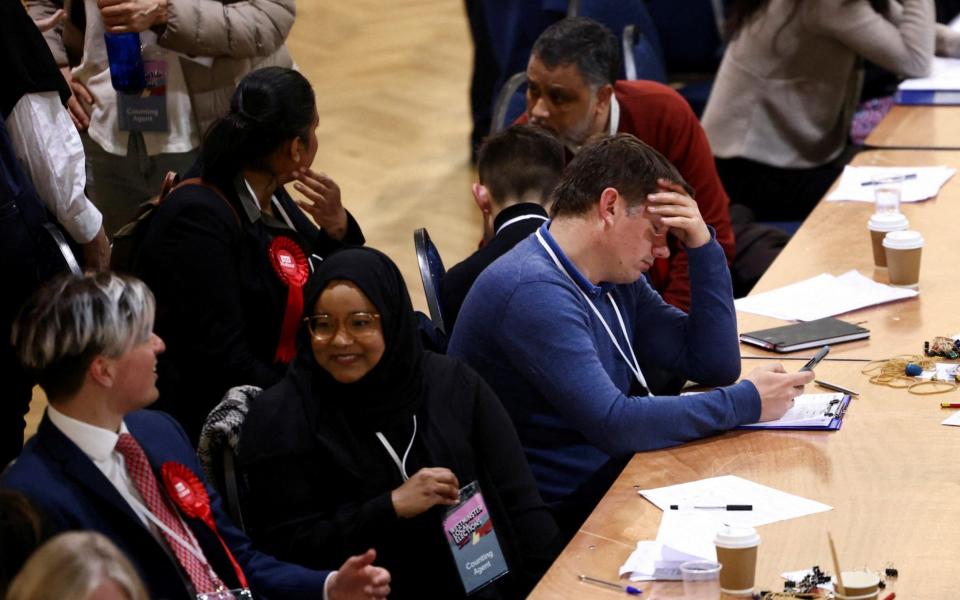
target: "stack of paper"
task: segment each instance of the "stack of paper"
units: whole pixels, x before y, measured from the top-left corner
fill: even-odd
[[[810,321],[843,313],[870,306],[917,296],[918,291],[878,283],[853,270],[838,276],[824,274],[770,291],[735,300],[736,310],[787,320]]]
[[[639,492],[643,496],[664,511],[656,541],[641,541],[620,570],[620,575],[629,574],[632,581],[660,579],[680,579],[679,565],[689,560],[717,560],[713,540],[718,529],[724,524],[750,526],[756,526],[830,510],[830,506],[755,483],[736,476],[722,476]],[[724,506],[729,504],[749,504],[754,509],[749,511],[732,511],[695,508],[707,506]],[[681,510],[671,510],[670,505],[677,505]]]
[[[780,419],[740,426],[741,428],[774,429],[829,428],[842,412],[845,407],[843,402],[844,394],[838,393],[826,393],[822,394],[804,394],[794,398],[794,404]]]
[[[946,182],[955,174],[956,170],[945,166],[917,167],[885,167],[863,166],[857,167],[847,165],[844,170],[836,189],[827,196],[827,201],[856,201],[873,203],[876,189],[886,186],[882,184],[872,185],[862,185],[867,182],[892,181],[887,187],[895,187],[900,189],[900,202],[915,202],[935,197]],[[907,176],[911,176],[900,181],[895,180]]]

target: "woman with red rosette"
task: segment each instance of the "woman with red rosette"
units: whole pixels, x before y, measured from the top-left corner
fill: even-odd
[[[231,386],[249,384],[265,387],[279,381],[294,353],[294,337],[303,312],[302,288],[315,264],[339,247],[365,243],[358,225],[341,204],[339,186],[326,175],[310,169],[318,147],[315,131],[318,120],[314,93],[308,81],[296,71],[276,66],[251,72],[240,83],[231,100],[230,114],[214,123],[204,138],[198,163],[184,178],[200,175],[196,183],[179,186],[162,201],[144,237],[135,271],[153,290],[157,299],[156,331],[168,342],[158,365],[161,395],[156,407],[175,416],[196,444],[205,417]],[[306,200],[294,200],[283,187],[289,182]]]
[[[378,562],[392,574],[390,599],[463,598],[466,594],[457,569],[470,560],[464,555],[455,563],[445,532],[451,524],[444,515],[452,506],[469,501],[467,486],[476,481],[491,520],[474,522],[472,545],[492,527],[510,573],[471,595],[473,599],[524,598],[558,553],[556,525],[540,496],[510,418],[489,386],[464,362],[423,350],[409,294],[397,266],[385,255],[369,248],[351,248],[332,255],[317,271],[306,296],[308,312],[299,353],[283,380],[251,401],[236,454],[249,487],[244,496],[244,520],[254,541],[285,560],[303,565],[338,564],[359,549],[375,548]]]

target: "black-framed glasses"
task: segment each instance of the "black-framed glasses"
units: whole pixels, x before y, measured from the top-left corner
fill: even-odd
[[[380,318],[380,314],[364,312],[355,312],[349,314],[341,321],[331,315],[323,313],[304,318],[312,336],[319,341],[328,341],[335,337],[341,325],[352,339],[361,339],[366,338],[378,332],[379,328],[377,322]]]

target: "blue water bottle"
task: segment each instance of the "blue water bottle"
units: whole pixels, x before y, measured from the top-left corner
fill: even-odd
[[[139,93],[146,87],[145,72],[141,51],[140,33],[130,32],[128,33],[104,33],[112,84],[113,88],[120,92],[131,94]]]

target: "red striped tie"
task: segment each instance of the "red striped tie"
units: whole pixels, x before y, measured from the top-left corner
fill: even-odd
[[[183,541],[191,541],[192,537],[175,511],[170,506],[158,483],[157,479],[141,446],[128,432],[119,435],[116,449],[125,459],[127,471],[144,501],[148,510],[171,531],[175,532]],[[191,579],[197,593],[209,593],[223,588],[221,583],[207,563],[196,556],[165,530],[160,528],[168,544],[173,550],[178,560]]]

